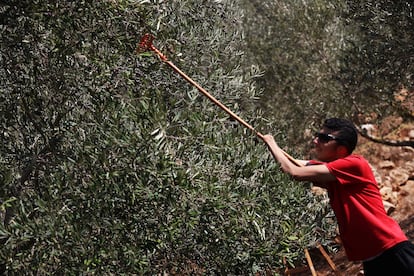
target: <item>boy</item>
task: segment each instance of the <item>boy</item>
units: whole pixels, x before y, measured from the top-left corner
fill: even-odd
[[[272,135],[265,135],[263,139],[274,157],[280,164],[283,171],[291,175],[295,180],[312,182],[317,186],[327,189],[331,205],[337,219],[341,239],[349,261],[362,261],[365,275],[414,275],[414,245],[410,243],[398,224],[386,214],[379,189],[369,164],[363,157],[352,153],[357,144],[358,135],[353,123],[344,119],[332,118],[325,121],[320,132],[316,133],[313,141],[316,160],[305,161],[301,160],[297,161],[303,166],[298,166],[292,163],[276,143]]]

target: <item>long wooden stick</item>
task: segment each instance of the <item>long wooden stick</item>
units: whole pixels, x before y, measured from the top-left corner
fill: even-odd
[[[323,248],[321,244],[318,244],[317,247],[321,253],[327,261],[330,266],[334,272],[336,276],[337,275],[341,275],[341,274],[337,269],[334,263],[327,253],[326,252],[324,248]]]
[[[317,276],[317,274],[315,268],[314,268],[312,260],[309,253],[307,249],[305,247],[304,252],[305,250],[305,256],[307,260],[309,267],[311,271],[312,276]]]
[[[202,87],[198,83],[193,80],[170,61],[168,60],[166,56],[153,45],[152,42],[154,38],[151,34],[145,34],[141,40],[138,46],[137,51],[141,51],[149,49],[155,52],[161,59],[163,61],[167,64],[176,72],[192,85],[196,87],[198,90],[215,104],[244,126],[254,132],[256,136],[263,140],[265,136],[259,132],[252,126],[245,121],[219,101]],[[302,166],[303,165],[287,153],[283,151],[286,157],[293,163],[298,166]]]

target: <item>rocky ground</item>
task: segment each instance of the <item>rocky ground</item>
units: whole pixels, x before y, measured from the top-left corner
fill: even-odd
[[[395,147],[383,145],[360,138],[356,153],[364,156],[370,163],[375,173],[384,200],[384,204],[390,216],[397,220],[404,231],[410,240],[414,242],[414,148],[410,147]],[[408,124],[403,124],[402,118],[394,117],[390,117],[379,126],[369,125],[371,135],[376,136],[381,136],[389,140],[396,140],[401,141],[414,140],[414,123]],[[362,267],[361,263],[354,263],[348,261],[342,248],[340,248],[338,252],[329,254],[338,270],[343,275],[349,276],[356,275],[361,275]],[[331,268],[318,251],[310,252],[313,260],[316,272],[320,275],[335,275]],[[311,275],[310,271],[295,275]]]

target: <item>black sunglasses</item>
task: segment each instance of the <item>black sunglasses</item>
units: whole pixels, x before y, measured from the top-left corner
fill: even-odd
[[[315,135],[316,138],[318,138],[318,141],[322,143],[326,143],[332,140],[338,140],[340,139],[331,134],[322,133],[320,132],[316,132]]]

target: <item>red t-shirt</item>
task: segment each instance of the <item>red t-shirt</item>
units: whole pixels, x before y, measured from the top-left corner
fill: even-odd
[[[339,227],[340,234],[347,256],[350,261],[356,261],[365,260],[376,256],[400,242],[408,240],[407,238],[396,221],[395,221],[387,215],[383,205],[382,198],[376,181],[372,171],[368,163],[363,157],[356,155],[349,155],[349,156],[325,164],[329,170],[338,180],[328,184],[328,194],[330,199],[330,203],[336,216]]]

